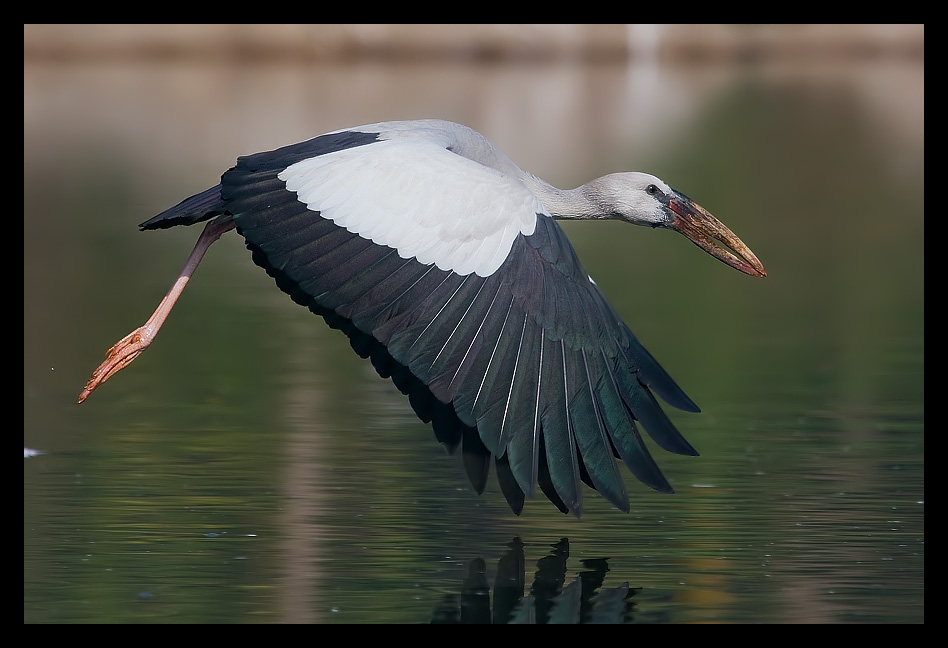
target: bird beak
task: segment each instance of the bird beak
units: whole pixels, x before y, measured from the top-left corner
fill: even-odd
[[[668,227],[682,234],[711,255],[733,268],[751,276],[762,277],[767,275],[764,267],[754,254],[734,233],[702,207],[680,192],[675,191],[669,202],[669,206],[674,215]]]

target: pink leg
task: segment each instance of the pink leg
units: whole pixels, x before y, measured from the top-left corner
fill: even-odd
[[[208,249],[222,234],[236,227],[231,219],[224,220],[216,219],[206,225],[184,267],[172,288],[164,298],[157,309],[143,326],[136,329],[119,341],[108,350],[106,359],[93,373],[78,398],[78,402],[82,403],[99,385],[105,382],[113,375],[127,366],[150,345]]]

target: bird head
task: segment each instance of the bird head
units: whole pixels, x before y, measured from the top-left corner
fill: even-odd
[[[629,172],[606,175],[585,186],[587,194],[597,204],[607,218],[622,220],[633,224],[671,229],[682,234],[709,254],[733,268],[751,276],[764,277],[767,273],[762,264],[753,253],[733,232],[701,206],[682,193],[672,188],[656,176],[638,172]]]

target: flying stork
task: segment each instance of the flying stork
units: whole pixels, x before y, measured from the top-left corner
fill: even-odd
[[[608,174],[572,190],[560,190],[520,168],[479,133],[463,125],[439,120],[384,122],[335,131],[292,145],[239,158],[218,183],[139,225],[143,231],[209,221],[175,284],[150,320],[114,345],[87,383],[79,402],[148,348],[209,246],[231,228],[243,236],[253,258],[291,298],[346,334],[354,350],[405,393],[420,420],[432,423],[436,437],[451,453],[460,445],[465,469],[476,492],[483,492],[492,456],[501,490],[517,515],[536,486],[563,512],[582,513],[582,481],[624,512],[630,504],[616,457],[645,485],[662,492],[673,492],[640,436],[639,423],[660,447],[677,454],[698,455],[668,419],[653,394],[679,409],[697,412],[698,408],[635,337],[582,266],[556,219],[613,220],[675,230],[727,265],[751,276],[766,277],[764,266],[738,237],[698,204],[653,175],[636,172]]]

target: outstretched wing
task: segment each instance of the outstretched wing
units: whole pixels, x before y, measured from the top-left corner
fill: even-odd
[[[661,447],[680,454],[697,454],[664,414],[652,391],[676,407],[697,412],[696,406],[638,342],[582,268],[565,234],[520,179],[452,152],[449,139],[386,137],[386,133],[342,131],[274,151],[240,158],[218,185],[141,225],[147,229],[200,221],[220,213],[231,214],[255,259],[292,298],[346,332],[354,348],[408,395],[418,416],[433,423],[437,437],[451,449],[461,444],[469,477],[478,491],[483,489],[491,456],[495,457],[501,489],[516,512],[536,485],[562,510],[582,513],[581,481],[589,484],[624,512],[630,507],[615,457],[620,457],[637,478],[654,489],[672,491],[639,435],[638,421]]]

